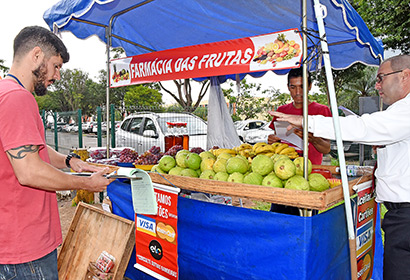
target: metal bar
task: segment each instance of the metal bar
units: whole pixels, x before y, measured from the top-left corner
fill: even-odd
[[[83,139],[82,122],[82,113],[81,109],[78,109],[78,134],[79,144],[79,148],[83,148]]]
[[[102,146],[102,140],[101,123],[102,121],[101,108],[99,105],[97,108],[97,146],[100,147]]]
[[[318,25],[319,33],[323,40],[321,40],[321,45],[323,52],[323,57],[327,82],[329,91],[330,102],[332,114],[338,153],[342,183],[346,218],[348,232],[349,246],[351,270],[351,279],[357,279],[357,266],[355,242],[355,233],[354,229],[348,182],[342,139],[341,135],[339,118],[335,91],[330,59],[328,47],[326,38],[324,22],[324,12],[320,3],[319,0],[314,0],[314,5],[315,13]]]
[[[58,151],[58,137],[57,126],[58,128],[57,123],[57,112],[54,112],[54,136],[55,150]]]

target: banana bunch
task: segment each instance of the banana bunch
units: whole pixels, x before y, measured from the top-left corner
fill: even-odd
[[[275,153],[275,150],[273,146],[268,144],[264,142],[258,142],[260,143],[256,143],[253,147],[252,150],[255,155],[263,154],[270,157]]]
[[[271,145],[274,149],[274,153],[277,154],[286,155],[291,159],[293,159],[299,156],[294,147],[289,147],[288,144],[282,143],[275,143]]]
[[[217,158],[220,154],[224,153],[228,153],[234,156],[237,154],[235,150],[231,149],[224,148],[220,148],[218,149],[211,149],[210,152],[212,152]]]
[[[253,148],[253,146],[247,143],[244,143],[239,146],[232,149],[236,152],[236,153],[246,157],[247,158],[252,157],[254,155],[252,150]]]

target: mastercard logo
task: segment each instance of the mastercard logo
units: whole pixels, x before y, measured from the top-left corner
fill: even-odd
[[[171,243],[173,243],[174,242],[176,237],[176,233],[173,227],[169,225],[167,225],[161,222],[160,221],[157,225],[156,232],[157,230],[157,235],[162,239],[166,240]]]
[[[371,258],[370,253],[367,253],[364,258],[365,259],[361,259],[358,263],[358,279],[363,280],[368,280],[370,277],[370,273],[372,262]]]

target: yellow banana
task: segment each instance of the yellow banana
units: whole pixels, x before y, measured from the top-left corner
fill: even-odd
[[[293,147],[288,147],[284,149],[279,152],[279,154],[286,154],[284,155],[291,153],[291,152],[295,152],[295,148]]]
[[[269,157],[273,156],[275,154],[272,152],[267,152],[269,153],[265,153],[263,154]]]
[[[300,156],[299,155],[297,152],[293,152],[295,153],[290,153],[286,155],[291,159],[294,159]]]
[[[239,150],[252,149],[253,147],[253,146],[247,143],[244,143],[239,146]]]
[[[254,152],[257,151],[255,150],[261,146],[269,145],[267,143],[263,142],[259,142],[255,144],[254,144],[252,149],[253,149]]]
[[[273,153],[274,151],[273,147],[270,145],[262,145],[264,146],[260,146],[255,150],[255,154],[266,153]]]
[[[275,153],[279,154],[282,150],[288,147],[288,144],[282,143],[275,148]]]
[[[275,148],[283,143],[277,142],[273,143],[270,145],[275,149],[277,149]]]
[[[217,149],[213,150],[213,153],[217,158],[220,154],[225,153],[230,153],[228,154],[236,155],[236,153],[233,149],[219,148],[221,149]]]

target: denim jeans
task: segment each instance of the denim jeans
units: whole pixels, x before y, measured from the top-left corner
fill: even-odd
[[[56,280],[58,279],[57,260],[57,250],[55,250],[47,255],[39,259],[30,262],[19,264],[0,264],[0,280]]]

